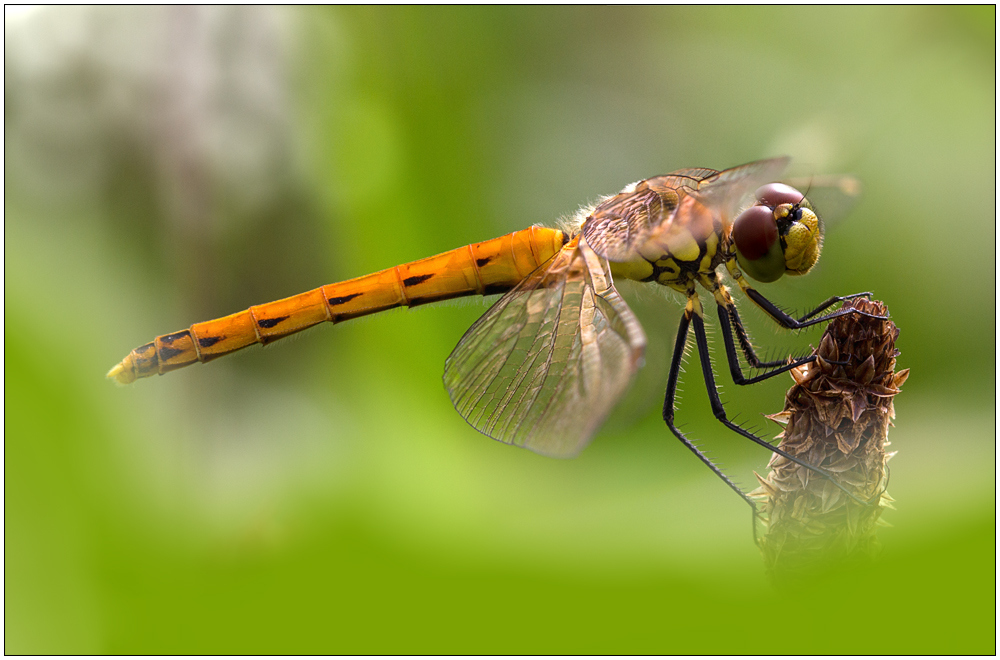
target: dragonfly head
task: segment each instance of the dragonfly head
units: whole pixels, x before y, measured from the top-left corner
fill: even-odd
[[[789,185],[773,183],[761,187],[755,192],[756,202],[736,218],[733,225],[732,236],[738,262],[743,271],[752,278],[761,282],[775,281],[785,274],[800,275],[807,273],[818,260],[822,244],[822,229],[818,217],[809,205],[804,195]]]

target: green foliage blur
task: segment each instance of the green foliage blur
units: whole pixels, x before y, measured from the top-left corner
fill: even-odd
[[[5,653],[995,653],[995,288],[995,8],[111,8],[10,8],[5,15]],[[564,216],[629,182],[683,167],[725,167],[782,153],[794,157],[801,173],[855,173],[866,187],[859,205],[827,234],[824,254],[814,274],[761,287],[785,308],[804,310],[831,295],[873,290],[901,329],[899,366],[913,369],[896,406],[890,492],[897,500],[876,566],[778,593],[767,585],[746,507],[667,432],[658,414],[679,308],[675,297],[625,286],[651,340],[648,365],[619,409],[580,458],[561,462],[489,441],[454,413],[440,379],[445,357],[488,303],[478,299],[382,314],[117,389],[102,375],[135,346],[202,320]],[[678,419],[749,488],[770,458],[715,423],[691,355]],[[736,418],[774,434],[761,415],[779,411],[789,379],[738,389],[717,363],[724,398]],[[820,331],[788,336],[744,302],[752,334],[771,356],[807,351]]]

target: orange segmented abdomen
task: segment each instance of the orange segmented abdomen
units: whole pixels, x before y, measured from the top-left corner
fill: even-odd
[[[328,285],[288,298],[256,306],[232,315],[193,325],[188,329],[161,336],[134,350],[108,373],[108,377],[126,385],[140,378],[160,374],[198,362],[206,362],[254,344],[265,344],[326,321],[335,323],[401,306],[413,306],[468,295],[488,295],[509,290],[562,248],[568,238],[562,231],[538,227],[527,229],[343,282]]]

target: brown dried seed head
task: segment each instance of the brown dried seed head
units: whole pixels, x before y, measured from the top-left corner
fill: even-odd
[[[817,361],[791,371],[795,383],[786,395],[784,411],[768,417],[786,427],[778,436],[782,450],[830,473],[857,498],[868,505],[853,500],[829,480],[778,455],[772,456],[768,477],[757,476],[762,486],[750,494],[758,501],[759,517],[766,531],[757,538],[770,575],[781,582],[875,554],[879,546],[874,531],[882,511],[892,500],[885,491],[888,480],[887,432],[894,414],[892,400],[910,371],[895,372],[895,341],[900,330],[890,321],[849,313],[830,322],[816,351]],[[887,310],[881,302],[858,299],[847,301],[843,307],[885,317]]]
[[[836,342],[831,337],[824,335],[816,354],[827,361],[835,362],[839,360],[839,351]]]

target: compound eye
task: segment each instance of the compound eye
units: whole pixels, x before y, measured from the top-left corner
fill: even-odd
[[[738,216],[734,223],[733,230],[733,238],[738,249],[745,258],[752,260],[762,259],[770,250],[772,246],[778,239],[778,228],[772,211],[764,206],[752,206]]]
[[[758,205],[749,208],[738,216],[734,222],[732,236],[736,248],[737,260],[744,271],[755,280],[762,282],[770,282],[778,279],[785,273],[785,261],[773,212],[765,206]]]
[[[788,185],[780,183],[772,183],[759,187],[755,193],[757,204],[763,204],[773,209],[778,206],[784,204],[798,205],[804,201],[804,195],[794,188]]]

